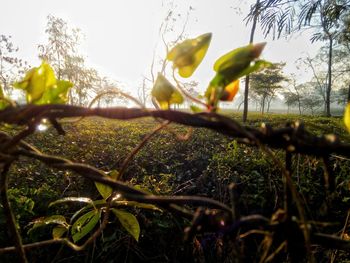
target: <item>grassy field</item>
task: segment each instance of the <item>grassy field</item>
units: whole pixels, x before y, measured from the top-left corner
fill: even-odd
[[[264,153],[257,149],[237,144],[234,140],[205,129],[195,129],[187,141],[178,141],[173,134],[164,129],[153,138],[136,154],[126,170],[125,177],[129,182],[155,194],[195,195],[211,197],[229,205],[230,195],[227,187],[231,182],[238,184],[240,196],[238,205],[240,215],[260,214],[270,217],[283,203],[281,171]],[[99,241],[87,251],[75,253],[57,246],[31,251],[29,257],[34,262],[112,262],[116,259],[125,262],[193,262],[205,259],[209,262],[215,262],[218,258],[215,248],[218,239],[212,235],[198,237],[205,252],[199,253],[194,244],[183,243],[183,229],[191,223],[168,213],[128,208],[139,220],[141,228],[140,239],[138,243],[115,222],[110,224]],[[75,123],[67,123],[63,125],[67,135],[59,136],[52,128],[36,133],[27,140],[45,153],[62,156],[75,161],[85,163],[106,171],[120,168],[123,161],[134,148],[158,124],[149,118],[126,122],[92,118]],[[29,222],[39,217],[59,213],[69,217],[80,207],[76,205],[62,208],[48,208],[49,203],[60,198],[70,196],[87,196],[93,199],[98,199],[98,193],[93,183],[66,171],[51,168],[24,158],[16,162],[10,172],[10,197],[25,243],[51,238],[46,228],[27,234]],[[307,217],[311,220],[331,222],[324,231],[335,234],[342,229],[350,202],[349,194],[350,172],[350,160],[336,156],[332,157],[332,166],[336,175],[336,192],[327,204],[325,202],[326,194],[322,189],[322,162],[312,157],[296,155],[293,160],[293,179],[304,203]],[[304,122],[307,129],[316,135],[334,133],[343,141],[350,142],[350,137],[346,132],[341,118],[316,117],[280,114],[250,114],[248,125],[259,127],[263,121],[274,127],[281,127],[290,122],[298,120]],[[8,246],[4,217],[0,214],[0,247]],[[330,251],[315,248],[315,253],[320,262],[330,256]],[[171,128],[179,134],[184,134],[188,131],[187,127],[172,124]],[[259,255],[252,251],[251,258],[245,258],[247,263]],[[283,160],[284,152],[274,151],[275,155]],[[239,120],[241,115],[223,112]],[[0,256],[0,260],[9,260],[10,256]],[[338,258],[346,258],[346,254],[340,254]]]

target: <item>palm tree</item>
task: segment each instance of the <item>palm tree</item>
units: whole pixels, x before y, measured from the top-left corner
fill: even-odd
[[[250,34],[250,38],[249,43],[251,44],[252,42],[253,44],[256,27],[258,21],[260,10],[260,0],[257,0],[255,4],[252,8],[251,10],[252,16],[248,18],[247,24],[248,23],[251,21],[252,21],[252,26]],[[243,117],[243,122],[247,122],[248,104],[249,86],[250,78],[248,74],[245,78],[245,82],[244,99],[243,104],[244,102]]]
[[[326,103],[325,107],[327,116],[331,116],[330,107],[330,95],[332,87],[332,66],[333,48],[339,34],[337,31],[341,20],[344,15],[347,14],[350,8],[350,0],[304,0],[300,1],[294,0],[264,0],[258,3],[259,13],[259,20],[265,36],[272,34],[274,38],[278,38],[283,34],[289,34],[296,30],[307,27],[317,28],[319,31],[312,36],[311,41],[328,41],[328,76],[326,94]],[[251,11],[246,18],[251,19],[255,17],[255,13]]]

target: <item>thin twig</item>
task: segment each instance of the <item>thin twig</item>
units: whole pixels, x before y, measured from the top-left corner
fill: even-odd
[[[342,232],[340,236],[341,239],[343,239],[347,228],[348,226],[350,215],[350,210],[348,210],[347,216],[343,227]],[[330,261],[331,263],[335,262],[336,256],[337,258],[338,250],[337,248],[331,255],[331,259]]]
[[[146,135],[142,141],[134,148],[124,160],[120,168],[119,173],[119,177],[118,175],[119,180],[123,180],[123,176],[130,162],[134,157],[151,138],[155,135],[162,129],[171,123],[169,121],[165,121],[154,129],[153,131]],[[114,169],[116,168],[116,165],[115,165],[111,168]]]
[[[20,262],[24,263],[28,262],[25,253],[22,243],[22,239],[20,234],[17,228],[16,220],[11,208],[9,201],[7,190],[8,190],[8,172],[12,162],[8,162],[4,164],[0,164],[3,166],[2,171],[0,175],[0,191],[1,201],[6,219],[7,226],[11,235],[12,239],[13,239],[15,244],[15,248],[20,260]]]

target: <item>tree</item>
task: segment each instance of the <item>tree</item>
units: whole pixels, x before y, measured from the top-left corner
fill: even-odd
[[[350,93],[349,92],[349,87],[343,87],[339,89],[336,94],[336,99],[337,103],[343,106],[345,106],[349,99],[348,98]]]
[[[336,75],[337,81],[336,80],[337,87],[335,94],[337,102],[341,104],[344,102],[349,101],[348,96],[350,96],[350,74],[349,76],[350,70],[350,37],[347,41],[345,38],[341,38],[338,46],[334,53],[334,71]],[[345,33],[348,35],[350,33]]]
[[[311,59],[308,55],[304,60],[301,61],[310,69],[311,69],[313,77],[312,78],[310,82],[312,87],[313,87],[322,98],[323,100],[324,110],[324,114],[328,113],[327,112],[327,107],[326,109],[327,101],[327,95],[326,95],[328,75],[327,74],[327,70],[325,70],[324,65],[325,65],[324,61],[325,55],[324,57],[321,51],[316,57],[312,58]]]
[[[141,86],[138,87],[138,98],[141,103],[146,107],[147,99],[148,101],[149,93],[147,88],[147,84],[146,82],[147,80],[148,79],[144,78],[143,79]]]
[[[339,42],[348,48],[349,51],[350,47],[350,14],[348,11],[342,18],[340,24],[341,30],[340,28],[339,37]]]
[[[269,111],[271,102],[275,97],[278,90],[282,89],[282,82],[287,81],[286,77],[282,74],[282,68],[286,65],[283,63],[276,63],[271,66],[265,69],[260,72],[252,74],[251,77],[251,90],[254,95],[260,99],[260,107],[262,115],[265,111],[267,105],[267,112]]]
[[[285,102],[288,108],[287,109],[287,113],[289,113],[291,107],[298,104],[298,96],[297,94],[290,91],[286,91],[282,93]],[[301,116],[301,113],[300,109],[299,107],[299,112]]]
[[[334,101],[338,101],[346,100],[347,95],[346,95],[349,88],[350,80],[349,76],[350,68],[350,53],[345,49],[343,45],[338,44],[333,47],[333,56],[331,86],[332,86],[331,95],[328,102],[333,103]],[[328,48],[323,46],[316,56],[312,58],[308,56],[304,59],[299,59],[299,63],[300,62],[305,65],[309,69],[313,76],[310,82],[312,82],[312,87],[315,88],[317,93],[322,97],[324,109],[324,114],[327,114],[327,101],[328,73],[327,65],[328,55]],[[345,97],[342,100],[341,96]]]
[[[100,94],[104,94],[102,98],[102,95],[98,101],[98,106],[107,106],[123,105],[127,105],[130,101],[124,94],[130,95],[129,94],[120,92],[119,83],[115,81],[111,80],[107,78],[103,78],[102,83],[101,81],[101,86],[99,87],[100,91],[97,95],[98,98]]]
[[[298,85],[297,86],[297,82],[295,74],[292,74],[292,87],[293,87],[292,91],[294,95],[294,99],[296,104],[297,104],[300,116],[302,114],[301,105],[302,92],[304,87],[305,86],[300,84]]]
[[[257,0],[254,6],[252,6],[251,12],[252,16],[248,20],[248,22],[252,21],[252,27],[251,29],[249,43],[251,44],[252,42],[253,44],[256,27],[258,21],[260,10],[260,0]],[[245,78],[245,82],[244,97],[243,102],[244,106],[243,113],[243,122],[247,122],[248,107],[249,87],[250,78],[248,74]]]
[[[261,8],[260,17],[261,25],[266,36],[272,32],[274,38],[277,34],[278,39],[283,31],[288,34],[296,29],[300,29],[303,27],[312,27],[316,29],[316,32],[311,39],[311,41],[316,41],[320,40],[328,42],[328,55],[327,66],[328,66],[326,90],[325,95],[325,107],[327,116],[331,116],[330,106],[331,102],[332,78],[333,48],[340,35],[344,35],[339,33],[339,23],[344,16],[348,14],[350,7],[350,0],[324,0],[306,1],[308,0],[298,1],[270,0],[264,0],[258,8]],[[248,16],[252,17],[255,15],[251,12]],[[296,26],[292,23],[297,21]]]
[[[96,92],[94,91],[93,87],[97,85],[100,80],[98,73],[95,69],[87,67],[85,64],[85,58],[77,52],[80,43],[81,35],[80,29],[76,28],[70,28],[67,23],[62,19],[49,15],[47,25],[45,32],[48,36],[48,43],[44,45],[39,45],[39,58],[48,62],[55,70],[58,79],[64,78],[74,83],[74,88],[70,90],[69,97],[70,104],[86,105]]]
[[[297,106],[300,116],[305,110],[314,114],[317,109],[324,105],[324,98],[320,92],[318,84],[314,79],[310,81],[301,84],[297,84],[296,76],[293,73],[290,80],[290,84],[287,88],[282,94],[285,102],[288,108],[289,113],[290,107]]]
[[[66,58],[61,72],[63,76],[76,85],[71,89],[70,98],[70,103],[80,105],[86,105],[93,95],[97,93],[94,87],[97,86],[99,81],[100,81],[100,77],[95,69],[86,67],[84,58],[81,56],[68,56]]]
[[[318,7],[318,25],[315,27],[323,29],[321,30],[323,31],[315,33],[311,39],[311,41],[315,41],[320,40],[327,41],[328,49],[327,73],[327,77],[325,103],[325,112],[327,116],[331,115],[330,105],[331,103],[332,77],[333,51],[335,43],[339,35],[339,25],[338,21],[343,10],[347,9],[344,5],[340,5],[335,1],[319,1]]]
[[[43,60],[47,60],[54,69],[57,75],[58,80],[62,78],[65,62],[67,58],[76,54],[80,39],[80,30],[76,28],[70,29],[68,26],[67,22],[60,18],[49,15],[47,18],[47,26],[45,32],[48,36],[48,43],[45,45],[38,45],[39,51],[39,57]]]
[[[313,92],[308,92],[310,93],[307,93],[303,96],[302,101],[303,109],[306,110],[310,111],[312,115],[314,115],[317,109],[321,107],[322,105],[322,100],[319,95]]]
[[[27,62],[17,57],[16,53],[18,52],[19,48],[14,46],[10,36],[0,35],[0,86],[2,86],[5,91],[10,92],[10,85],[13,81],[19,74],[23,73],[27,70],[28,66]]]

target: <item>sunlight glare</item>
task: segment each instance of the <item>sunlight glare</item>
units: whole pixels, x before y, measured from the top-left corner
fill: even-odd
[[[48,126],[44,124],[40,123],[42,124],[40,124],[37,126],[37,130],[41,132],[46,131],[48,128]]]
[[[117,194],[113,197],[112,201],[116,201],[121,198],[121,194]]]

